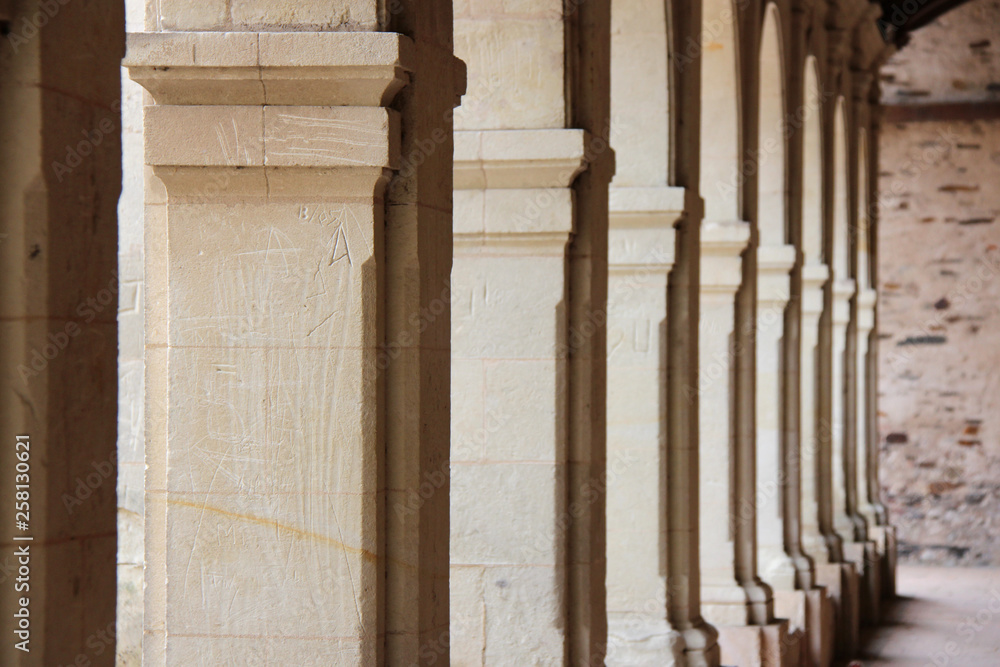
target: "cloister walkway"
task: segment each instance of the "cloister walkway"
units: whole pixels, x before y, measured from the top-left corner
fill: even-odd
[[[884,623],[866,636],[864,655],[860,662],[865,667],[889,666],[904,667],[1000,667],[1000,569],[974,568],[952,568],[900,565],[897,574],[898,599],[889,606]]]

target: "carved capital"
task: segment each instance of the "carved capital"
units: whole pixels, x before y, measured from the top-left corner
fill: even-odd
[[[702,221],[701,234],[701,291],[707,293],[724,293],[735,294],[742,281],[742,254],[748,244],[750,237],[750,224],[741,220],[728,221]]]
[[[633,270],[650,269],[667,273],[674,263],[675,224],[684,216],[685,189],[676,187],[622,188],[611,187],[610,194],[609,264],[612,270]]]

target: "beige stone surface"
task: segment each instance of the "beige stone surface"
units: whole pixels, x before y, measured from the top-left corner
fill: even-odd
[[[1000,655],[1000,641],[991,628],[1000,609],[1000,573],[994,568],[935,567],[902,564],[899,569],[900,598],[888,607],[888,618],[884,625],[865,634],[862,651],[859,657],[865,666],[922,667],[927,664],[962,665],[966,667],[985,667],[995,665]]]

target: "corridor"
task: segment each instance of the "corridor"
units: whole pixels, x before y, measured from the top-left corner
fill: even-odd
[[[870,632],[865,641],[865,650],[861,664],[865,667],[889,665],[896,667],[994,667],[1000,663],[1000,568],[953,568],[900,565],[897,573],[898,599],[889,606],[884,623]]]

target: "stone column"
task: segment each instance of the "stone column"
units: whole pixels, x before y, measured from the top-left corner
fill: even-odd
[[[566,549],[567,529],[575,518],[567,501],[567,351],[571,338],[566,311],[567,282],[567,245],[574,228],[572,183],[583,167],[586,136],[581,130],[556,130],[457,132],[456,146],[456,188],[455,261],[453,271],[453,366],[451,572],[453,662],[462,665],[526,662],[543,657],[554,664],[564,664],[567,636],[566,580],[568,576]]]
[[[797,568],[785,545],[784,487],[787,483],[787,458],[782,436],[782,424],[785,390],[782,378],[782,351],[784,343],[784,316],[790,293],[790,271],[795,264],[796,252],[792,245],[767,245],[757,248],[756,404],[757,537],[759,570],[762,578],[777,590],[791,591],[796,588]]]
[[[805,551],[817,564],[831,562],[831,555],[822,531],[821,523],[822,501],[820,483],[822,425],[820,421],[819,392],[819,336],[820,322],[823,312],[823,292],[829,276],[828,266],[811,261],[808,256],[802,270],[801,286],[802,291],[801,358],[801,457],[802,483],[802,544]]]
[[[448,274],[451,252],[451,109],[460,90],[461,71],[448,50],[450,23],[446,5],[422,5],[419,16],[404,7],[391,24],[411,35],[377,31],[387,26],[375,2],[328,7],[318,12],[239,1],[220,7],[163,1],[153,26],[164,31],[130,34],[126,65],[155,101],[145,114],[146,160],[163,187],[146,190],[146,539],[144,664],[405,664],[430,652],[447,663],[447,487],[441,482],[448,457]],[[361,32],[315,32],[332,19]],[[293,32],[255,32],[272,25]]]
[[[452,656],[455,665],[520,664],[602,664],[606,640],[604,537],[605,451],[605,343],[607,259],[607,195],[613,156],[608,143],[610,4],[605,0],[580,4],[565,12],[561,0],[549,0],[531,5],[498,1],[466,4],[455,15],[456,51],[469,65],[469,94],[456,115],[456,259],[453,272],[453,445],[451,528]]]
[[[669,186],[671,149],[669,27],[665,4],[656,0],[613,0],[612,5],[611,141],[616,151],[616,170],[610,200],[608,327],[608,562],[607,579],[609,638],[607,665],[684,664],[685,641],[671,622],[676,615],[670,606],[693,588],[689,577],[678,577],[671,569],[670,539],[683,539],[675,534],[677,508],[669,501],[670,447],[678,444],[669,437],[671,423],[686,406],[672,406],[668,394],[668,356],[671,352],[668,292],[669,274],[674,264],[675,242],[686,204],[686,189]]]
[[[674,224],[683,214],[685,189],[621,187],[612,189],[609,243],[608,367],[608,551],[607,592],[609,643],[606,665],[683,664],[684,641],[667,619],[668,597],[675,585],[667,576],[669,508],[666,494],[668,400],[667,395],[667,278],[674,261]]]
[[[849,478],[853,473],[849,466],[852,460],[848,450],[853,442],[847,402],[851,394],[848,385],[848,333],[851,317],[851,304],[855,291],[855,282],[852,278],[835,275],[832,286],[831,342],[832,346],[831,377],[831,449],[832,461],[830,473],[832,481],[831,492],[833,519],[833,527],[843,544],[855,541],[855,526],[850,513],[849,494]]]
[[[860,291],[858,296],[857,359],[857,374],[859,385],[857,394],[858,402],[857,440],[858,444],[857,470],[859,510],[868,524],[870,530],[885,524],[885,509],[880,500],[880,490],[878,485],[877,470],[874,461],[877,457],[877,439],[871,440],[874,396],[878,394],[870,372],[872,355],[875,353],[870,344],[875,326],[875,310],[878,292],[871,288]]]
[[[738,349],[736,328],[736,299],[743,277],[743,253],[750,239],[750,226],[745,221],[725,222],[704,221],[701,236],[699,391],[699,446],[700,548],[702,608],[705,618],[718,628],[723,663],[784,665],[789,659],[786,621],[775,622],[771,589],[756,577],[755,505],[753,477],[745,472],[754,468],[752,434],[749,448],[745,434],[737,433],[737,361],[748,352]],[[752,405],[752,397],[740,397]]]
[[[755,599],[738,579],[737,564],[739,541],[748,528],[747,522],[739,520],[740,499],[736,482],[736,440],[733,397],[736,352],[734,343],[735,315],[735,296],[742,279],[742,253],[750,238],[749,226],[746,222],[716,223],[705,221],[702,230],[699,394],[700,440],[699,494],[700,498],[700,552],[703,612],[707,620],[716,625],[743,625],[757,623],[767,617],[769,601],[765,595]]]

